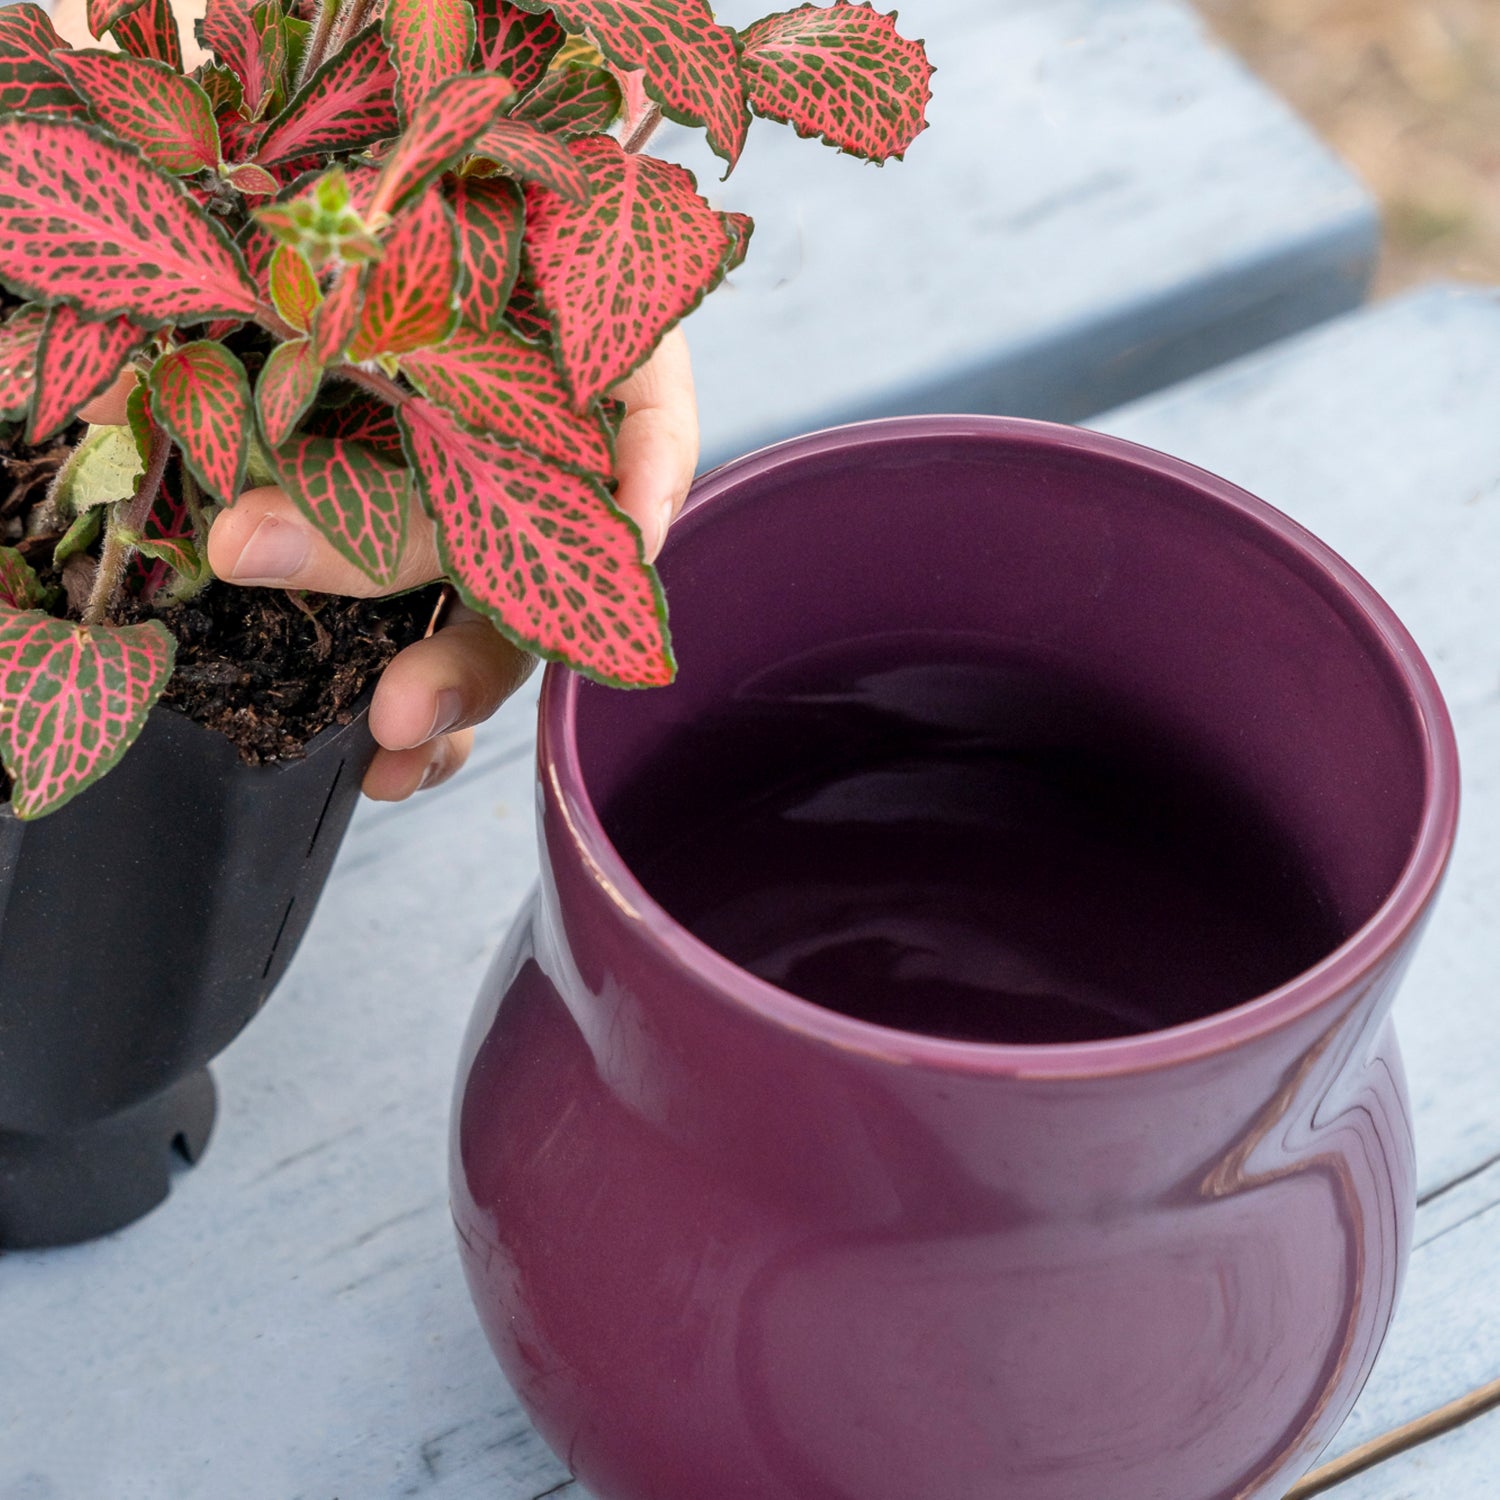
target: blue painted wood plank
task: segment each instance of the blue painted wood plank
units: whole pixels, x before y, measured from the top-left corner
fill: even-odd
[[[739,168],[721,183],[721,164],[674,126],[652,147],[690,163],[713,202],[753,213],[758,225],[748,264],[689,321],[704,416],[704,460],[712,463],[762,442],[830,423],[899,411],[986,410],[1072,421],[1226,360],[1348,308],[1362,296],[1377,238],[1370,199],[1284,105],[1206,36],[1183,0],[910,0],[899,7],[902,32],[925,38],[936,68],[930,126],[902,161],[877,169],[758,121]],[[737,0],[719,10],[739,24],[764,12],[764,0]]]

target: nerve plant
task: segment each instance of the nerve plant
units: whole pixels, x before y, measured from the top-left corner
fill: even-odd
[[[250,482],[279,482],[329,540],[379,585],[397,577],[412,490],[435,523],[445,573],[461,597],[524,648],[617,686],[662,685],[674,675],[662,592],[633,523],[612,504],[612,440],[620,415],[608,392],[745,256],[751,221],[710,207],[689,172],[640,151],[660,116],[701,128],[729,174],[756,113],[872,161],[900,155],[922,128],[931,70],[922,50],[867,4],[804,5],[737,31],[716,23],[707,0],[391,0],[210,0],[196,35],[211,59],[187,73],[170,0],[88,0],[88,28],[120,50],[69,50],[35,3],[0,8],[0,280],[23,301],[0,329],[0,415],[35,445],[56,435],[127,369],[135,373],[127,427],[90,429],[59,475],[44,523],[63,534],[41,577],[16,548],[0,548],[0,748],[20,818],[55,810],[106,771],[138,734],[173,669],[172,604],[204,584],[206,526]]]

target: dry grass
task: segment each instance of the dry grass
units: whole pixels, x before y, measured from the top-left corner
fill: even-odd
[[[1304,116],[1377,194],[1384,212],[1387,239],[1375,289],[1383,294],[1436,276],[1500,284],[1500,0],[1194,0],[1213,28]]]

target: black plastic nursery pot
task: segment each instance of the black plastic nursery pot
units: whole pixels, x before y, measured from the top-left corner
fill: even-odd
[[[217,1106],[208,1064],[258,1012],[290,962],[311,917],[353,811],[374,747],[364,716],[316,736],[303,760],[248,767],[224,736],[158,706],[139,739],[112,772],[54,815],[27,824],[0,810],[0,1251],[60,1245],[91,1239],[133,1222],[168,1196],[172,1159],[196,1161],[206,1147]]]

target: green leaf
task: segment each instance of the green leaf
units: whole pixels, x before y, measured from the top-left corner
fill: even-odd
[[[53,496],[61,507],[76,513],[95,506],[110,504],[133,496],[145,468],[130,426],[91,426],[59,472]]]
[[[280,316],[300,332],[305,333],[310,329],[313,317],[323,298],[318,282],[304,256],[291,246],[282,245],[277,247],[271,259],[269,274],[270,289],[274,305]]]
[[[252,424],[250,391],[244,367],[236,356],[221,344],[199,340],[168,352],[157,361],[150,374],[150,397],[152,414],[182,450],[185,461],[202,487],[225,505],[232,505],[242,489]]]
[[[57,67],[54,53],[67,47],[57,34],[46,12],[34,3],[6,5],[0,12],[0,111],[85,116],[86,108]]]
[[[201,585],[213,576],[212,571],[191,535],[161,538],[139,537],[131,539],[136,550],[146,557],[165,562],[175,571],[193,583]]]
[[[0,609],[0,757],[12,779],[12,809],[24,821],[55,811],[108,771],[138,736],[168,680],[175,658],[175,641],[161,622],[90,628],[32,611]]]
[[[105,512],[102,506],[92,506],[77,516],[54,548],[53,561],[59,566],[71,556],[87,551],[100,536]]]

